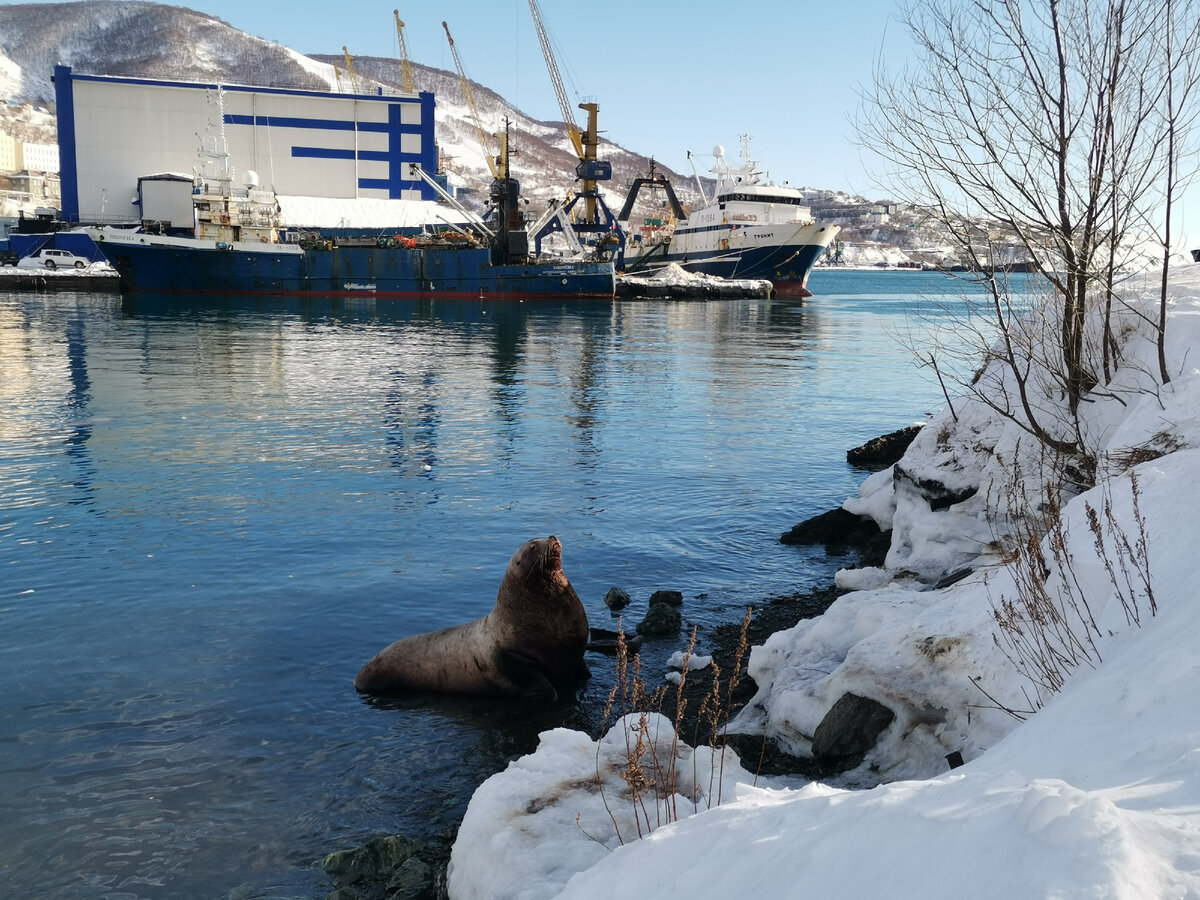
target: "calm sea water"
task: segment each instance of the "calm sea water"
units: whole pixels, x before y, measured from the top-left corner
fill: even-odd
[[[564,567],[596,626],[615,623],[601,599],[616,584],[635,596],[625,621],[639,621],[652,590],[681,589],[686,621],[703,627],[740,618],[743,606],[826,583],[839,562],[777,541],[792,524],[841,502],[862,479],[845,464],[845,450],[942,406],[931,372],[918,368],[898,335],[930,327],[965,285],[942,275],[818,271],[809,301],[498,303],[124,299],[112,295],[0,293],[0,880],[8,897],[317,897],[331,889],[319,867],[323,855],[393,831],[428,839],[455,826],[476,783],[535,746],[538,731],[564,724],[590,728],[613,675],[608,659],[590,656],[594,676],[580,696],[543,710],[451,697],[374,703],[355,694],[352,677],[369,657],[396,638],[476,618],[490,609],[509,555],[528,538],[556,534],[564,544]],[[650,670],[683,641],[647,644]]]

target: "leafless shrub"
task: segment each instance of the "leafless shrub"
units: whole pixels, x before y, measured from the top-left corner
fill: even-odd
[[[1136,531],[1132,538],[1119,522],[1112,509],[1112,498],[1106,489],[1102,507],[1103,525],[1100,512],[1089,504],[1085,504],[1085,510],[1097,555],[1104,565],[1115,593],[1125,612],[1128,624],[1141,625],[1142,605],[1144,600],[1151,617],[1157,613],[1157,603],[1154,593],[1150,567],[1145,521],[1140,508],[1140,489],[1136,472],[1130,471],[1131,510]]]

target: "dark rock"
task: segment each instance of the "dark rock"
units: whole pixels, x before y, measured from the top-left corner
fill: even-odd
[[[629,605],[631,598],[627,591],[617,587],[611,587],[604,597],[604,603],[613,611],[619,610]]]
[[[802,522],[780,537],[781,543],[793,545],[823,545],[828,553],[837,554],[853,551],[857,552],[860,566],[881,566],[890,546],[891,533],[881,531],[873,519],[856,515],[839,507]]]
[[[949,573],[945,575],[933,585],[933,589],[941,589],[952,585],[962,580],[971,574],[974,569],[968,567]]]
[[[401,835],[390,835],[374,839],[359,847],[329,854],[323,862],[323,869],[335,879],[336,890],[327,896],[327,900],[434,900],[439,896],[439,881],[448,859],[448,850],[425,845]]]
[[[400,835],[391,835],[374,839],[359,847],[350,850],[331,853],[324,860],[323,867],[327,873],[348,884],[373,876],[380,871],[393,869],[411,857],[419,847],[419,843]]]
[[[893,711],[875,700],[846,692],[832,707],[815,730],[812,741],[812,755],[818,762],[837,771],[846,771],[860,764],[866,752],[874,746],[879,736],[894,719]]]
[[[847,462],[855,467],[875,471],[884,469],[900,460],[907,449],[923,426],[918,423],[876,438],[847,452]]]
[[[897,490],[913,489],[929,503],[931,511],[938,511],[960,503],[974,496],[978,490],[977,486],[956,490],[951,489],[943,483],[934,479],[918,479],[898,465],[894,469],[893,478]]]
[[[676,607],[682,606],[683,600],[682,592],[669,590],[658,590],[653,593],[650,598],[649,603],[651,607],[658,604],[665,604]]]
[[[724,743],[736,752],[744,768],[758,775],[800,775],[815,780],[827,774],[815,760],[792,756],[780,749],[776,742],[764,736],[731,733],[724,736]]]
[[[839,507],[813,517],[794,526],[791,530],[780,537],[781,543],[797,545],[834,544],[858,544],[881,532],[874,520],[851,513],[843,508]]]
[[[642,644],[642,636],[628,634],[620,635],[615,631],[591,627],[589,631],[589,639],[585,649],[589,651],[599,652],[614,657],[618,651],[618,643],[619,639],[623,641],[628,653],[636,653]]]
[[[436,895],[434,873],[428,864],[416,857],[410,857],[393,873],[386,886],[388,900],[435,900]]]
[[[930,499],[930,507],[931,511],[937,511],[948,508],[971,498],[977,493],[978,487],[972,487],[959,492],[948,492],[942,496]]]
[[[658,603],[651,605],[644,619],[636,628],[638,634],[649,637],[677,635],[682,627],[682,618],[679,609],[666,603]]]

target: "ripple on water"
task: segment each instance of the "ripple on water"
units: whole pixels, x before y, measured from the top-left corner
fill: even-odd
[[[358,666],[398,637],[476,618],[491,608],[508,558],[525,539],[554,533],[564,542],[564,566],[594,624],[616,623],[601,599],[614,584],[632,592],[626,627],[640,621],[652,590],[682,590],[686,626],[740,619],[740,608],[825,580],[840,561],[778,543],[778,534],[852,493],[860,476],[845,465],[844,450],[940,405],[940,389],[890,336],[922,302],[835,277],[811,301],[532,304],[380,303],[331,301],[0,296],[0,606],[6,631],[0,674],[0,867],[11,895],[77,897],[318,896],[323,854],[392,831],[431,839],[455,825],[477,781],[536,746],[538,732],[563,725],[594,731],[613,678],[611,659],[589,656],[594,676],[578,695],[547,710],[445,697],[369,702],[351,688]],[[681,641],[647,642],[645,670],[653,679]],[[904,290],[932,280],[908,274]]]

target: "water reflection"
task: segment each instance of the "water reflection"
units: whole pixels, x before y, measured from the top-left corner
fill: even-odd
[[[421,361],[414,359],[412,364],[417,371],[395,370],[389,376],[390,389],[383,407],[385,438],[393,465],[405,476],[425,475],[431,471],[437,462],[438,424],[440,420],[438,391],[440,379],[437,372],[430,369],[419,369]]]
[[[65,402],[66,411],[71,418],[70,431],[66,437],[67,453],[74,464],[75,474],[74,485],[78,493],[70,502],[76,504],[88,504],[92,502],[93,486],[96,470],[87,450],[87,444],[92,435],[93,428],[89,411],[91,381],[88,374],[86,344],[86,328],[82,317],[77,314],[72,316],[66,327],[67,365],[69,376],[69,388]]]
[[[601,451],[597,443],[597,416],[604,406],[606,400],[603,379],[605,373],[604,346],[607,335],[608,320],[588,319],[581,322],[580,346],[576,356],[578,362],[568,371],[571,382],[570,400],[574,413],[569,420],[574,429],[573,437],[577,446],[576,465],[584,469],[595,469],[599,463],[598,457]]]
[[[530,537],[559,534],[569,575],[595,625],[613,624],[601,598],[615,584],[635,595],[625,622],[638,620],[653,589],[680,589],[687,622],[704,628],[739,616],[746,605],[822,582],[839,563],[778,543],[782,530],[846,497],[858,483],[843,461],[846,448],[906,422],[941,394],[932,378],[923,389],[881,335],[887,305],[864,302],[443,303],[299,298],[35,298],[0,294],[0,511],[0,585],[6,640],[0,668],[0,865],[13,895],[316,896],[322,855],[388,831],[429,838],[453,826],[479,780],[535,746],[538,732],[564,724],[593,732],[613,679],[611,659],[588,657],[594,675],[576,696],[546,709],[447,697],[369,702],[351,688],[356,669],[389,641],[485,615],[513,550]],[[655,680],[678,641],[648,642],[645,673]]]

